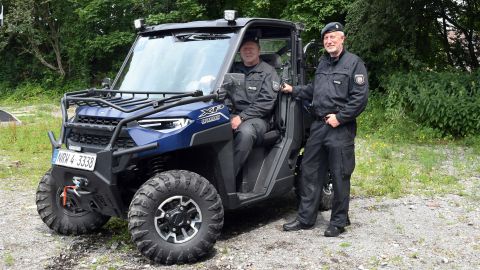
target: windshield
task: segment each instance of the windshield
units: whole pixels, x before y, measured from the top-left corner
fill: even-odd
[[[202,90],[204,94],[210,94],[231,42],[232,33],[224,33],[220,34],[210,33],[177,33],[166,36],[140,37],[139,38],[125,67],[114,86],[115,90],[150,92],[184,92],[198,90]]]

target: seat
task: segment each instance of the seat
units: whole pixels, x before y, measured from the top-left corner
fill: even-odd
[[[280,115],[280,109],[279,105],[283,96],[281,92],[279,92],[273,113],[271,122],[272,126],[264,135],[263,139],[257,144],[262,146],[267,147],[274,145],[278,140],[281,136],[281,132],[280,130],[282,125],[283,125],[282,121],[282,117]],[[260,55],[260,58],[265,62],[269,64],[276,69],[277,73],[281,74],[282,68],[282,61],[280,56],[276,53],[269,53]]]
[[[276,53],[270,53],[266,54],[261,54],[260,57],[263,61],[269,64],[277,70],[277,71],[282,68],[282,63],[280,55],[279,55]]]

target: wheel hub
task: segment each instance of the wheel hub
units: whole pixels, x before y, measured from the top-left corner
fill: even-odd
[[[202,223],[202,214],[200,208],[196,202],[190,198],[185,196],[173,196],[162,202],[155,213],[154,222],[157,233],[165,240],[172,243],[183,243],[188,241],[196,235]]]
[[[63,194],[63,188],[58,188],[57,193],[57,198],[58,198],[56,202],[59,207],[59,208],[63,208],[68,214],[74,215],[78,214],[82,214],[87,211],[79,207],[77,203],[72,196],[67,193],[68,194]],[[63,204],[64,196],[66,196],[66,203],[64,206]]]
[[[179,229],[187,224],[187,221],[188,217],[184,207],[177,207],[173,213],[167,214],[165,218],[172,227],[176,227]]]

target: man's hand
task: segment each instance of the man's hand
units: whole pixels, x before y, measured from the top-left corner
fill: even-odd
[[[283,93],[291,93],[293,89],[294,88],[290,85],[286,83],[283,83],[282,85],[282,89],[281,89]]]
[[[242,122],[241,118],[239,118],[241,117],[237,115],[232,118],[231,119],[231,126],[233,130],[236,130]]]
[[[340,123],[337,119],[335,114],[328,114],[325,118],[326,120],[324,121],[332,127],[335,128],[340,125]]]

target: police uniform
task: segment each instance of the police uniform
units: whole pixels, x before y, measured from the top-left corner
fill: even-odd
[[[313,106],[313,116],[314,120],[311,126],[310,135],[306,144],[301,166],[302,175],[300,186],[300,201],[297,219],[305,228],[313,226],[317,218],[322,188],[326,181],[329,169],[332,176],[334,194],[330,225],[342,229],[349,224],[348,216],[350,189],[350,178],[355,166],[354,141],[356,133],[356,118],[366,107],[368,95],[368,85],[367,72],[363,61],[357,56],[343,49],[339,57],[333,60],[328,53],[322,57],[315,73],[314,83],[306,85],[293,87],[292,95],[311,101]],[[340,125],[334,128],[325,122],[327,114],[335,114]]]
[[[237,175],[254,145],[259,143],[263,138],[264,134],[268,131],[270,120],[277,96],[277,93],[280,88],[279,77],[274,68],[261,60],[255,67],[246,67],[242,62],[233,66],[233,72],[238,73],[242,73],[246,75],[246,89],[243,91],[237,91],[231,94],[230,97],[233,107],[232,113],[240,116],[242,122],[235,132],[234,145],[234,161],[235,175]]]

